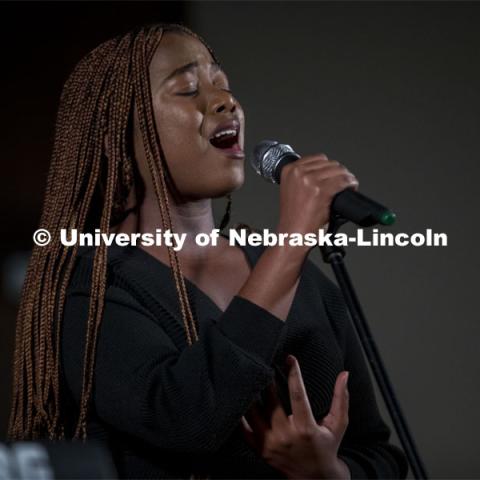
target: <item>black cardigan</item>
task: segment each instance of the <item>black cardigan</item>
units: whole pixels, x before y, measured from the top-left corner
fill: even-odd
[[[236,295],[223,313],[204,292],[185,279],[194,316],[199,322],[199,341],[191,347],[187,345],[170,267],[139,248],[111,246],[108,250],[108,272],[104,315],[99,332],[92,399],[88,427],[88,438],[107,442],[121,478],[188,478],[192,472],[212,478],[284,478],[248,446],[239,427],[240,418],[275,378],[286,410],[290,412],[284,364],[287,353],[292,353],[298,358],[315,418],[320,421],[329,411],[336,377],[344,369],[350,371],[349,384],[350,400],[349,423],[338,454],[348,465],[354,478],[406,478],[407,466],[403,452],[388,442],[391,433],[379,414],[369,373],[339,289],[309,259],[304,263],[301,279],[295,298],[285,323],[264,309]],[[64,380],[67,432],[71,432],[77,418],[82,377],[84,342],[94,249],[81,246],[68,289],[62,327],[62,376]],[[252,267],[262,253],[263,247],[242,247]]]

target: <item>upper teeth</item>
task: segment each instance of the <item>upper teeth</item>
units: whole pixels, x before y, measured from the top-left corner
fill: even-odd
[[[222,136],[229,135],[236,135],[237,131],[233,129],[227,129],[219,132],[214,135],[213,138],[218,138]]]

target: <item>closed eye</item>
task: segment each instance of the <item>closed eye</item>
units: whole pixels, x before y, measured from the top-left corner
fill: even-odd
[[[198,89],[197,89],[186,92],[182,92],[175,94],[178,96],[194,96],[198,95],[199,92]],[[233,94],[232,90],[225,88],[221,89],[221,90],[231,94]]]
[[[191,91],[178,93],[175,95],[182,96],[196,96],[198,94],[198,90],[196,89]]]

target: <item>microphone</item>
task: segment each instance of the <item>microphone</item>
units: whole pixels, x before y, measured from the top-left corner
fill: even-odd
[[[391,225],[395,222],[396,214],[384,206],[362,194],[350,188],[348,188],[334,195],[331,205],[331,212],[345,219],[364,227],[372,226],[378,224],[387,225]],[[265,140],[256,145],[254,149],[254,154],[251,160],[251,164],[255,171],[267,181],[278,184],[280,183],[281,170],[287,164],[295,161],[299,159],[300,155],[295,152],[290,145],[278,143],[277,141]]]

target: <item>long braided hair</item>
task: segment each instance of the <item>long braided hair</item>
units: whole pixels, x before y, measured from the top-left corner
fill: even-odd
[[[61,319],[68,284],[79,246],[65,247],[60,242],[60,229],[74,229],[81,231],[95,227],[105,233],[131,211],[125,209],[126,200],[134,185],[137,205],[141,204],[142,189],[138,182],[138,170],[131,154],[132,105],[137,105],[140,131],[164,229],[174,230],[171,219],[167,191],[167,167],[154,122],[148,68],[152,57],[164,31],[181,31],[200,40],[215,58],[211,50],[202,39],[185,27],[175,24],[156,24],[140,27],[126,34],[102,43],[79,62],[65,84],[61,95],[55,130],[55,137],[40,226],[51,233],[52,241],[45,247],[34,246],[22,291],[16,326],[16,338],[13,366],[13,395],[8,434],[10,440],[26,440],[40,438],[65,439],[65,428],[61,413],[59,376]],[[86,336],[79,418],[73,438],[86,439],[87,413],[92,390],[96,342],[103,311],[107,266],[107,247],[103,242],[95,251]],[[171,246],[167,249],[178,296],[187,341],[190,346],[198,339],[198,331],[189,303],[185,284],[177,255]],[[222,229],[229,222],[230,197],[227,213],[222,222]]]

